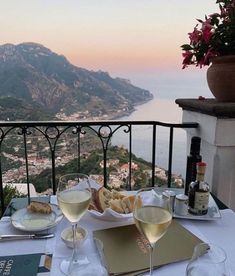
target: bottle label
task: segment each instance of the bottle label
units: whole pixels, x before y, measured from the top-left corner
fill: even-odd
[[[209,192],[195,192],[194,209],[196,211],[206,211],[208,209],[209,197]]]

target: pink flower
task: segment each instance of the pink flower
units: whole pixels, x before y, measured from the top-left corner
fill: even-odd
[[[183,59],[184,57],[182,64],[183,62],[183,69],[187,67],[187,65],[193,64],[192,63],[192,61],[191,60],[193,56],[193,53],[189,51],[186,51],[182,53]]]
[[[235,0],[216,0],[216,2],[219,6],[220,12],[217,12],[206,15],[204,20],[197,19],[197,24],[191,33],[188,33],[189,37],[189,43],[181,45],[183,52],[183,68],[185,68],[189,65],[195,65],[200,68],[211,63],[211,58],[216,56],[231,55],[235,55]]]
[[[202,25],[202,36],[204,41],[208,44],[210,42],[211,38],[213,35],[213,27],[210,23],[211,20],[209,19],[205,21]]]
[[[201,33],[197,28],[197,26],[196,26],[193,31],[192,33],[188,33],[190,39],[190,43],[198,43],[201,39]]]
[[[203,37],[204,41],[208,44],[210,42],[212,35],[213,37],[213,32],[210,30],[212,29],[206,28],[203,30]]]

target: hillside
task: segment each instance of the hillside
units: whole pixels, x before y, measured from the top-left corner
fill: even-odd
[[[91,71],[72,65],[64,56],[56,54],[49,49],[39,44],[33,43],[23,43],[18,45],[8,44],[0,46],[0,94],[1,100],[7,97],[7,101],[13,102],[17,99],[21,101],[19,105],[28,109],[39,110],[39,113],[46,114],[42,119],[46,119],[48,116],[52,118],[58,113],[63,113],[67,115],[78,112],[88,112],[92,110],[92,115],[97,116],[111,113],[115,115],[115,111],[120,110],[127,113],[132,110],[135,105],[151,99],[152,95],[149,91],[139,88],[133,85],[127,80],[119,78],[112,78],[107,72],[97,71]],[[5,114],[1,104],[0,111],[1,119],[6,120],[9,116],[9,112]],[[10,120],[20,119],[14,115],[14,118],[10,117]]]

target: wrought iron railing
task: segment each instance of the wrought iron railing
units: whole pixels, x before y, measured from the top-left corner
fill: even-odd
[[[21,150],[23,154],[25,167],[28,196],[30,199],[29,176],[29,149],[28,142],[32,136],[41,136],[40,141],[44,147],[47,144],[49,151],[51,163],[51,178],[53,193],[56,194],[56,152],[59,141],[62,137],[69,133],[76,138],[77,171],[80,171],[81,155],[81,136],[85,136],[92,132],[98,139],[101,145],[103,156],[103,172],[104,186],[107,186],[107,154],[112,137],[116,134],[118,130],[122,130],[128,135],[129,153],[129,176],[128,174],[129,182],[127,189],[131,189],[132,169],[131,171],[132,157],[132,138],[133,133],[132,128],[135,126],[149,126],[152,128],[151,133],[151,140],[152,154],[151,167],[152,181],[151,185],[154,186],[156,161],[156,150],[157,128],[158,126],[170,129],[169,130],[169,146],[167,176],[168,187],[171,187],[172,168],[172,164],[174,129],[195,128],[199,127],[197,123],[191,123],[175,124],[156,121],[86,121],[82,122],[74,121],[39,121],[35,122],[17,121],[12,122],[8,121],[0,122],[0,196],[2,211],[4,211],[5,206],[3,192],[3,166],[4,146],[5,142],[15,150],[9,154],[13,155],[20,148],[16,146],[18,141],[16,137],[21,140],[22,144]],[[31,144],[30,151],[34,149],[36,146]]]

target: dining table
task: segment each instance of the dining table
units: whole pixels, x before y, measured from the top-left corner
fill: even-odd
[[[215,220],[193,220],[178,218],[174,218],[184,227],[205,242],[213,243],[223,248],[227,256],[227,266],[230,272],[230,276],[235,275],[235,212],[228,208],[220,211],[221,217]],[[62,260],[69,257],[72,252],[61,239],[61,232],[71,224],[64,217],[56,226],[50,229],[46,230],[46,232],[55,234],[54,238],[39,240],[28,240],[6,241],[0,242],[0,255],[3,256],[19,255],[37,253],[52,254],[52,262],[50,274],[46,275],[57,276],[64,275],[60,269],[60,264]],[[105,262],[98,250],[93,238],[93,231],[108,228],[127,225],[134,223],[133,218],[113,221],[108,221],[100,219],[94,216],[90,212],[86,212],[78,224],[88,231],[88,237],[81,246],[78,247],[80,253],[87,255],[94,265],[101,266],[105,266]],[[154,270],[154,275],[160,276],[181,275],[185,275],[186,268],[189,260],[165,265]],[[0,221],[0,235],[5,234],[22,234],[22,232],[17,229],[12,225],[10,216],[3,216]],[[57,204],[56,196],[50,196],[50,203]]]

